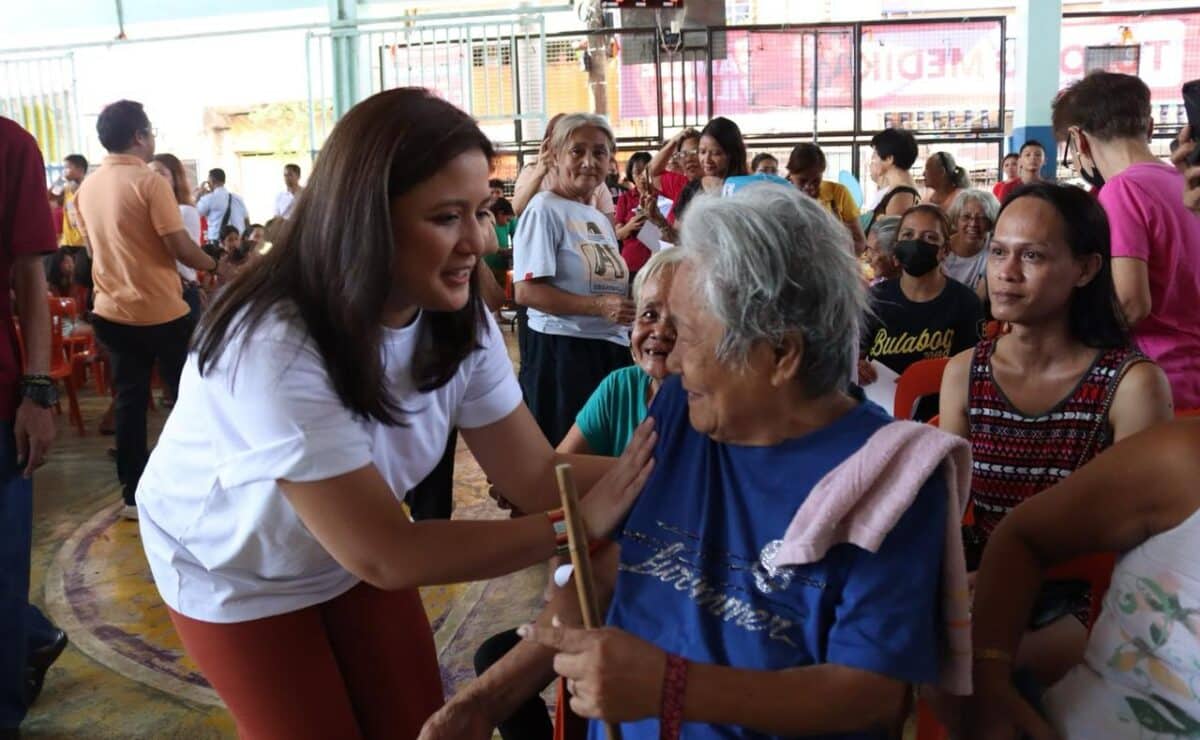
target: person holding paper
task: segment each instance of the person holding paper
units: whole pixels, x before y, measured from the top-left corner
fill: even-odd
[[[878,361],[899,375],[918,359],[947,358],[974,345],[979,339],[983,315],[981,303],[973,291],[960,283],[950,280],[939,267],[948,252],[951,228],[948,219],[938,207],[926,204],[912,207],[902,216],[894,256],[903,270],[899,278],[885,281],[871,289],[873,312],[867,322],[859,365],[859,383],[865,386],[875,381],[875,373],[870,361]],[[937,400],[930,396],[918,402],[916,418],[924,421],[937,413]]]
[[[636,275],[658,247],[657,243],[651,248],[638,239],[638,234],[646,222],[647,216],[640,206],[645,188],[646,172],[652,156],[647,152],[639,151],[632,155],[626,164],[626,178],[633,186],[623,192],[617,201],[615,222],[617,227],[617,236],[621,241],[621,253],[629,268],[632,276]]]

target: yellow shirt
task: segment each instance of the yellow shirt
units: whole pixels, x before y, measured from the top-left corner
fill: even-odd
[[[77,188],[67,188],[64,192],[64,203],[62,221],[62,231],[60,241],[61,246],[84,247],[85,243],[83,234],[78,225],[78,215],[75,201],[77,196]]]
[[[859,209],[847,188],[839,183],[828,181],[822,181],[819,189],[818,202],[845,224],[849,224],[857,220],[860,214]]]
[[[174,194],[166,179],[157,175],[140,159],[131,155],[108,155],[100,169],[87,177],[75,195],[80,227],[89,238],[93,252],[94,312],[103,318],[118,323],[133,325],[152,325],[170,322],[187,314],[190,307],[183,301],[181,283],[174,256],[161,238],[165,235],[185,230]]]

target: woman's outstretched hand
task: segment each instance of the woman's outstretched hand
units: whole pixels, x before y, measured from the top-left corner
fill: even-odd
[[[642,489],[653,468],[652,454],[657,440],[652,418],[648,418],[636,430],[625,450],[612,469],[602,477],[582,499],[580,505],[589,540],[594,541],[607,536],[623,518]]]

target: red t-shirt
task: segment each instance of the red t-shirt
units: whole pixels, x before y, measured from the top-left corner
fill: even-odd
[[[17,257],[50,253],[56,249],[55,230],[47,197],[43,158],[33,137],[14,121],[0,116],[0,420],[14,420],[19,394],[19,384],[22,373],[12,318],[13,314],[9,289],[12,265]]]
[[[635,236],[630,236],[622,241],[621,253],[631,273],[638,271],[650,259],[651,253],[648,247]],[[621,194],[616,204],[615,215],[615,221],[618,226],[623,225],[633,218],[635,210],[640,203],[640,195],[636,189],[630,189]]]
[[[664,196],[673,201],[677,200],[682,191],[690,182],[689,178],[680,173],[667,171],[660,174],[660,193]]]
[[[1002,183],[998,183],[993,192],[997,199],[1002,205],[1009,194],[1023,183],[1022,179],[1018,179],[1006,181]]]

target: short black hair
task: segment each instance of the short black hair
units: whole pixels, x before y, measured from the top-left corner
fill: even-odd
[[[219,240],[223,241],[228,236],[231,234],[236,234],[240,237],[242,233],[239,228],[231,224],[227,224],[219,230]]]
[[[1001,162],[1007,161],[1010,159],[1019,159],[1019,153],[1015,152],[1010,152],[1005,154]]]
[[[809,141],[795,146],[790,154],[786,169],[791,174],[796,174],[818,168],[823,172],[827,169],[827,160],[820,146]]]
[[[643,162],[647,167],[652,160],[652,155],[646,151],[638,151],[633,154],[627,162],[625,171],[626,179],[632,182],[634,177],[633,172],[634,165],[638,162]]]
[[[290,163],[285,165],[284,169],[293,173],[298,177],[301,175],[301,170],[298,164]]]
[[[249,225],[248,225],[242,233],[243,238],[248,239],[255,229],[266,229],[262,224],[254,223]]]
[[[1120,308],[1114,286],[1111,265],[1111,232],[1106,212],[1097,199],[1079,187],[1049,183],[1034,183],[1018,186],[1003,203],[997,221],[1016,200],[1028,197],[1036,198],[1050,204],[1060,215],[1065,240],[1074,257],[1085,257],[1095,253],[1101,256],[1101,267],[1095,277],[1087,284],[1074,290],[1070,298],[1068,324],[1071,334],[1086,346],[1099,349],[1129,346],[1131,342],[1130,333]]]
[[[110,153],[126,152],[133,144],[137,133],[150,130],[150,122],[141,103],[134,101],[122,99],[103,107],[97,121],[96,128],[101,145]]]
[[[70,154],[64,157],[64,161],[80,169],[86,173],[89,165],[87,160],[83,155],[77,154]]]
[[[503,190],[505,184],[503,180],[496,178],[492,178],[494,179],[489,179],[488,183],[489,189],[496,188]]]
[[[209,179],[220,184],[224,184],[226,181],[226,174],[224,170],[220,168],[214,168],[209,170],[208,175]]]
[[[778,164],[779,160],[776,156],[768,152],[760,152],[754,156],[751,162],[750,167],[751,172],[755,171],[760,163],[768,159],[773,160]]]
[[[918,156],[918,148],[915,138],[911,132],[902,129],[888,128],[875,135],[870,142],[871,147],[875,150],[880,159],[892,158],[892,165],[903,170],[908,170],[912,167]]]
[[[511,203],[509,200],[503,197],[499,197],[491,204],[490,209],[495,216],[505,215],[514,216],[515,212]]]
[[[1090,135],[1106,141],[1116,138],[1145,138],[1148,134],[1151,122],[1151,91],[1144,81],[1135,76],[1096,70],[1059,92],[1052,104],[1052,123],[1055,134],[1060,139],[1066,139],[1067,128],[1077,126]]]
[[[1045,153],[1046,149],[1042,143],[1036,139],[1029,139],[1020,147],[1018,156],[1024,152],[1028,147],[1036,147],[1040,149]]]

